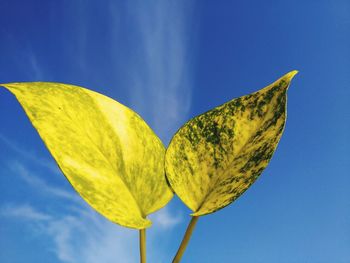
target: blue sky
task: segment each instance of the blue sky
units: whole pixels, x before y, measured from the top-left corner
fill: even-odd
[[[201,217],[182,262],[304,263],[350,263],[350,162],[349,157],[350,135],[350,2],[346,0],[290,1],[149,1],[37,1],[1,0],[0,8],[0,83],[27,81],[51,81],[75,84],[101,92],[134,109],[144,118],[166,144],[177,129],[187,120],[229,100],[255,91],[269,84],[290,70],[300,70],[288,92],[288,118],[284,135],[270,164],[257,182],[233,204],[213,214]],[[138,232],[112,224],[84,204],[57,169],[49,153],[14,98],[4,90],[0,90],[0,262],[94,263],[138,262]],[[148,232],[148,262],[170,262],[177,248],[189,220],[189,210],[175,197],[168,206],[153,215],[154,226]]]

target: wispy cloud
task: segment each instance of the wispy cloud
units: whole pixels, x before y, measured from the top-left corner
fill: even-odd
[[[5,217],[11,217],[18,218],[22,220],[47,221],[52,220],[51,216],[45,213],[39,211],[35,209],[30,205],[26,204],[16,205],[10,204],[8,204],[0,208],[0,216]]]
[[[64,202],[67,209],[64,214],[56,210],[54,206],[49,202],[45,202],[45,206],[41,205],[36,207],[29,203],[25,203],[13,204],[15,203],[3,204],[0,208],[0,217],[8,217],[33,223],[42,230],[40,233],[51,239],[54,246],[50,248],[61,262],[70,263],[84,262],[85,263],[96,263],[94,262],[113,263],[118,262],[125,263],[138,261],[138,231],[124,228],[109,221],[98,214],[84,202],[75,194],[51,185],[39,177],[34,175],[25,165],[16,161],[12,161],[10,167],[12,172],[28,184],[32,189],[37,190],[48,198],[53,197]],[[173,214],[165,207],[151,216],[155,229],[148,238],[150,244],[156,244],[155,240],[166,231],[170,230],[182,221],[182,214]],[[164,258],[163,252],[154,247],[148,248],[157,252],[151,254],[155,258]]]
[[[29,67],[28,68],[30,71],[30,78],[34,81],[42,81],[44,80],[44,76],[46,76],[47,75],[43,72],[43,68],[40,65],[38,59],[36,55],[32,49],[31,49],[26,53],[28,57],[28,63]]]
[[[136,109],[141,115],[147,119],[160,137],[167,143],[175,131],[187,118],[190,109],[193,72],[191,67],[193,56],[190,52],[189,47],[195,36],[189,34],[191,27],[192,9],[193,1],[153,1],[149,2],[141,1],[128,2],[126,13],[130,14],[127,18],[129,23],[134,26],[134,42],[127,43],[129,49],[135,52],[128,53],[129,57],[122,60],[130,74],[125,77],[125,85],[128,89],[131,98],[132,108]],[[113,4],[111,10],[116,26],[120,25],[120,11],[117,4]]]
[[[8,138],[1,134],[0,135],[0,141],[5,145],[12,151],[18,155],[18,157],[23,158],[42,168],[46,169],[50,172],[54,174],[61,174],[57,166],[54,162],[53,160],[45,158],[40,157],[36,152],[30,151],[28,149],[24,149],[22,145],[22,147],[20,147],[14,142]]]
[[[82,262],[87,263],[91,263],[102,262],[106,263],[119,262],[136,262],[138,257],[137,250],[133,251],[132,249],[137,243],[137,232],[123,229],[104,219],[91,210],[87,209],[81,209],[79,214],[73,215],[61,215],[46,213],[28,204],[5,204],[0,210],[0,217],[8,217],[22,221],[24,220],[35,224],[41,229],[46,229],[40,233],[50,238],[55,246],[51,248],[61,262],[72,263]]]
[[[20,176],[22,180],[23,180],[31,186],[38,189],[41,189],[41,192],[44,192],[52,196],[60,197],[61,198],[68,199],[77,203],[81,203],[81,201],[78,196],[70,192],[64,190],[58,187],[53,187],[55,186],[50,185],[45,181],[39,177],[35,176],[31,171],[31,170],[27,168],[21,163],[17,161],[11,161],[8,166],[11,171]]]
[[[166,230],[166,229],[170,229],[177,225],[178,224],[183,220],[182,213],[174,214],[170,212],[168,207],[165,207],[162,209],[150,216],[151,221],[152,219],[153,224],[162,228]]]
[[[50,238],[55,246],[51,248],[57,256],[57,258],[63,262],[70,263],[84,262],[85,263],[94,263],[98,262],[109,263],[121,262],[119,263],[137,262],[139,257],[138,248],[138,232],[135,230],[126,229],[118,226],[102,218],[89,208],[79,209],[80,213],[65,215],[50,214],[41,211],[28,204],[7,204],[0,209],[0,216],[29,221],[37,225],[42,229],[46,229],[41,234]],[[148,236],[149,250],[151,250],[154,260],[151,262],[162,262],[155,259],[164,258],[163,252],[158,250],[156,239],[161,234],[162,230],[158,228]],[[164,220],[164,212],[157,212],[162,216],[153,216],[155,225],[159,224],[168,230],[175,226],[179,222],[179,218],[171,221],[169,212],[165,212],[166,215]]]
[[[15,54],[16,58],[14,60],[17,65],[18,70],[20,75],[22,75],[23,80],[13,80],[16,81],[44,81],[48,79],[49,75],[47,71],[47,67],[45,67],[44,61],[41,61],[38,55],[41,52],[32,47],[31,43],[20,43],[16,42],[14,37],[12,37],[13,44],[17,46],[19,51]]]

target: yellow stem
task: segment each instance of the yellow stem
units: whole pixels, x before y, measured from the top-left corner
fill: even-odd
[[[146,230],[144,229],[140,229],[139,234],[139,238],[140,254],[140,263],[146,263]]]
[[[173,263],[179,263],[184,253],[189,241],[196,224],[199,217],[197,216],[193,216],[188,226],[182,241],[176,255],[175,256],[172,262]]]

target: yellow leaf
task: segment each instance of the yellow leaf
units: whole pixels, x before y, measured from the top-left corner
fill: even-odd
[[[12,83],[2,85],[15,95],[62,171],[77,192],[97,211],[112,221],[124,226],[139,229],[148,228],[152,223],[146,216],[166,205],[173,196],[172,192],[167,183],[164,173],[164,158],[165,150],[163,144],[141,117],[125,106],[103,95],[84,88],[71,85],[56,83],[34,82],[32,83]]]
[[[286,92],[291,80],[298,71],[292,71],[281,78],[274,83],[257,92],[230,101],[190,120],[184,126],[179,129],[172,139],[166,152],[165,163],[166,175],[171,186],[180,199],[195,213],[191,215],[198,216],[212,213],[228,205],[236,199],[253,183],[266,167],[276,148],[284,128],[286,117]]]

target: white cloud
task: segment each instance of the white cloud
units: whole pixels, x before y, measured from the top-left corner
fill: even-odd
[[[173,228],[175,225],[179,224],[182,220],[183,219],[181,214],[179,213],[175,215],[170,212],[168,207],[165,207],[163,208],[157,212],[151,215],[150,216],[151,221],[152,220],[154,227],[158,227],[158,226],[166,230],[169,229]]]
[[[139,255],[138,244],[138,231],[120,227],[105,219],[100,216],[88,207],[76,209],[79,213],[64,215],[56,215],[45,213],[27,204],[18,204],[20,205],[7,204],[0,209],[0,216],[15,218],[21,220],[26,220],[37,224],[41,229],[45,229],[42,234],[48,236],[52,241],[54,247],[50,248],[61,262],[70,263],[94,263],[98,262],[105,263],[118,263],[138,262]],[[148,247],[154,260],[151,262],[162,262],[155,259],[164,258],[163,252],[159,251],[156,240],[163,230],[168,230],[180,222],[180,219],[172,220],[169,212],[161,212],[160,216],[154,215],[153,218],[155,227],[159,225],[166,227],[162,230],[158,228],[149,235],[147,239]]]
[[[102,218],[93,212],[86,209],[83,213],[76,216],[68,215],[56,220],[51,221],[48,225],[48,233],[54,241],[55,246],[54,251],[61,261],[70,263],[83,262],[89,263],[100,262],[136,262],[137,254],[132,254],[131,245],[132,241],[137,239],[136,232],[125,230]]]
[[[106,263],[112,263],[119,262],[124,263],[133,262],[137,262],[139,254],[138,247],[138,231],[121,227],[109,221],[98,214],[84,202],[77,194],[71,193],[50,185],[44,180],[36,176],[24,165],[17,161],[13,161],[10,166],[15,175],[19,176],[23,180],[32,188],[49,197],[53,196],[64,202],[67,209],[66,214],[62,214],[56,210],[52,203],[48,200],[40,208],[36,208],[31,204],[6,204],[0,207],[0,216],[14,218],[20,220],[25,220],[36,225],[33,231],[41,229],[40,233],[50,238],[53,246],[50,248],[61,262],[70,263],[93,263],[97,262]],[[156,239],[166,231],[170,230],[182,221],[182,216],[179,214],[172,214],[166,206],[150,216],[154,227],[148,237],[148,243],[153,245],[147,248],[151,250],[150,257],[157,259],[164,258],[163,252],[156,248]]]
[[[32,174],[32,172],[25,166],[21,163],[17,161],[12,161],[8,166],[11,171],[20,176],[20,178],[33,187],[38,188],[36,189],[41,189],[41,191],[53,196],[59,197],[63,198],[68,199],[77,203],[81,203],[80,198],[76,195],[70,192],[64,190],[58,187],[51,186],[42,179]]]
[[[20,220],[25,220],[36,224],[40,229],[45,230],[40,233],[49,237],[52,241],[54,247],[50,248],[61,262],[72,263],[82,262],[83,263],[92,263],[99,262],[103,263],[126,262],[136,262],[138,257],[137,249],[132,249],[133,245],[137,245],[137,231],[124,229],[102,218],[93,211],[87,207],[80,210],[82,212],[75,215],[55,215],[42,212],[30,205],[26,204],[6,204],[0,208],[0,216],[14,218]]]
[[[30,71],[30,77],[35,81],[43,81],[45,75],[43,72],[42,68],[39,64],[38,58],[32,49],[29,49],[26,53],[28,57],[28,62],[29,67],[28,68]]]
[[[141,1],[128,2],[126,13],[130,14],[128,18],[130,24],[134,25],[135,41],[129,44],[128,49],[133,51],[128,58],[122,60],[129,73],[125,78],[125,84],[130,93],[132,108],[139,112],[144,118],[148,120],[159,136],[166,142],[176,130],[186,120],[190,109],[193,71],[191,67],[193,56],[190,52],[189,46],[195,37],[189,34],[191,26],[190,22],[192,9],[192,1],[153,1],[149,2]],[[120,24],[120,11],[116,2],[111,8],[112,16],[116,29]],[[122,36],[116,35],[114,39],[123,41]],[[116,58],[121,54],[117,53]]]
[[[45,221],[51,220],[52,218],[51,216],[45,213],[39,211],[35,209],[31,206],[27,204],[16,205],[10,204],[8,204],[0,208],[0,216],[5,217],[14,217],[23,220]]]
[[[29,151],[28,149],[24,149],[23,147],[20,147],[14,142],[8,138],[1,134],[0,135],[0,139],[4,145],[5,145],[12,151],[17,154],[21,157],[26,159],[27,160],[40,167],[43,168],[47,169],[50,173],[57,174],[61,174],[57,166],[54,162],[53,160],[40,157],[36,152]]]

